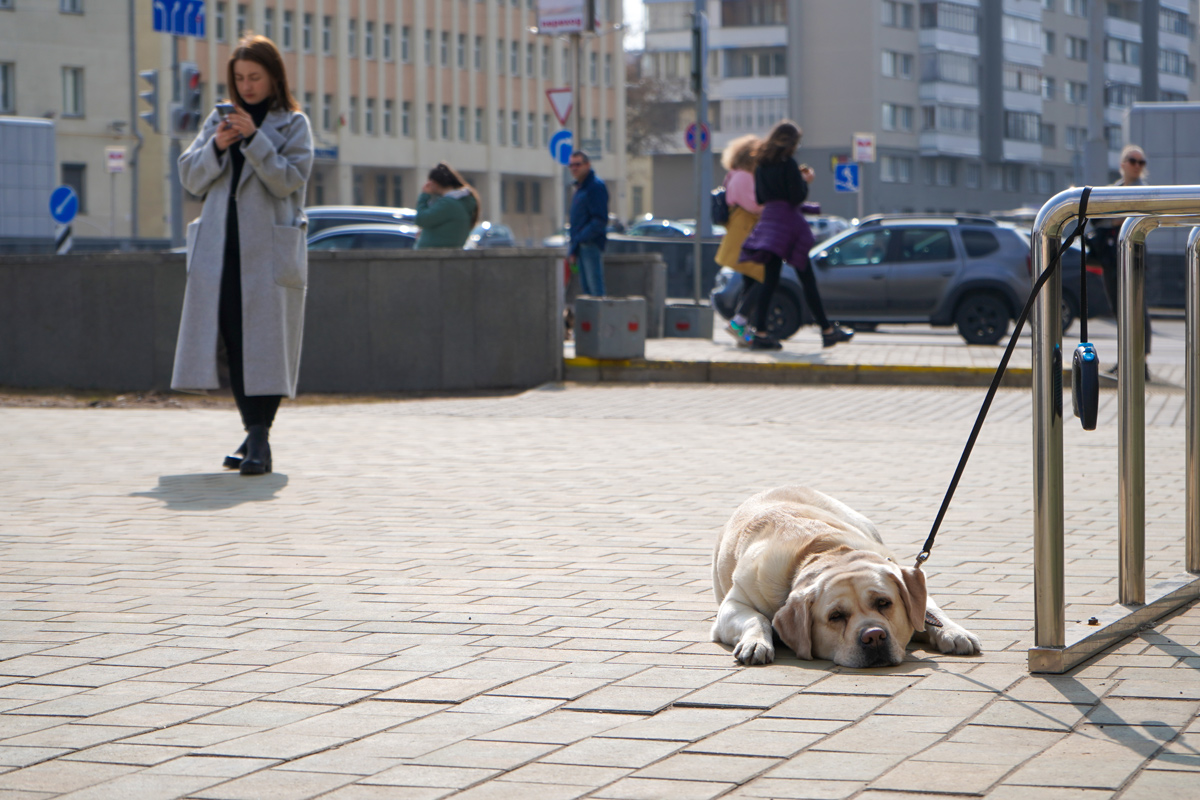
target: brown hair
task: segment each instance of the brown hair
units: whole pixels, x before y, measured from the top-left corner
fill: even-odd
[[[729,142],[722,153],[721,160],[722,167],[728,171],[737,170],[742,170],[753,173],[756,165],[756,159],[755,152],[761,141],[756,134],[746,134]]]
[[[236,61],[250,61],[258,64],[266,70],[272,83],[272,95],[269,108],[274,109],[280,108],[292,111],[300,111],[300,106],[290,92],[284,63],[280,52],[275,44],[267,37],[247,32],[231,52],[227,67],[227,85],[230,98],[239,105],[244,106],[246,102],[238,95],[234,67]]]
[[[478,224],[481,210],[481,202],[478,192],[453,168],[444,162],[440,162],[428,173],[428,179],[438,185],[452,190],[466,188],[475,200],[475,207],[472,220],[472,225]]]
[[[792,157],[800,143],[802,132],[798,125],[789,120],[783,120],[775,125],[765,139],[760,143],[755,154],[759,163],[767,163],[780,162]]]

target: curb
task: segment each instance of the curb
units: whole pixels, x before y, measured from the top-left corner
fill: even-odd
[[[779,362],[729,362],[648,360],[644,359],[604,360],[582,357],[564,358],[564,379],[568,381],[595,383],[635,383],[658,382],[703,383],[752,383],[792,385],[855,385],[985,387],[991,384],[994,368],[964,367],[853,365],[837,365]],[[1008,368],[1002,382],[1003,387],[1026,388],[1032,386],[1032,370],[1028,368]]]

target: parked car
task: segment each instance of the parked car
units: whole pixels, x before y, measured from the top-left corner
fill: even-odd
[[[471,232],[463,249],[479,249],[499,247],[513,247],[517,245],[511,229],[504,225],[485,221],[478,224]]]
[[[1078,319],[1081,308],[1081,300],[1079,264],[1081,245],[1077,238],[1072,244],[1061,265],[1062,285],[1062,297],[1061,318],[1064,332]],[[1089,255],[1087,266],[1088,315],[1089,319],[1100,316],[1113,316],[1115,312],[1110,308],[1104,288],[1102,266]],[[1001,227],[1010,227],[1016,231],[1028,245],[1030,241],[1027,227],[1020,224],[1012,224],[1000,222]],[[1031,281],[1036,278],[1032,273],[1032,261],[1030,260]]]
[[[315,206],[304,209],[308,220],[308,232],[310,236],[327,228],[358,223],[384,223],[388,224],[411,223],[415,219],[416,211],[412,208],[372,206]]]
[[[638,221],[626,230],[625,235],[630,236],[643,237],[686,238],[694,235],[694,227],[680,222],[663,219],[651,219]]]
[[[925,323],[935,325],[954,325],[969,344],[994,344],[1002,339],[1030,292],[1029,246],[1019,233],[985,217],[939,217],[875,216],[813,248],[810,257],[828,317],[864,330],[882,323]],[[769,332],[780,338],[788,338],[806,321],[800,284],[792,267],[786,264],[768,321]],[[713,306],[728,319],[741,289],[741,274],[722,269],[712,295]]]
[[[819,243],[851,227],[849,221],[842,217],[830,215],[820,215],[818,216],[806,216],[815,237],[815,241]]]
[[[307,242],[309,251],[378,250],[413,249],[421,230],[414,225],[400,224],[363,223],[327,228],[309,236]]]

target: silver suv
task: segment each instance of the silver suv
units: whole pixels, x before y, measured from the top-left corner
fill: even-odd
[[[994,344],[1001,340],[1028,297],[1031,286],[1028,245],[1015,230],[998,226],[992,218],[971,216],[945,217],[877,215],[813,248],[810,257],[828,317],[867,331],[880,323],[922,323],[955,327],[970,344]],[[786,264],[767,327],[779,338],[789,337],[808,319],[801,288],[792,267]],[[713,292],[713,305],[723,316],[730,317],[741,287],[741,274],[722,269]]]

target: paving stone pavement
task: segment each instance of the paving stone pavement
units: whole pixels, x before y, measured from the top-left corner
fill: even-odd
[[[869,515],[906,560],[919,548],[982,398],[979,389],[557,385],[510,396],[283,407],[273,435],[277,473],[249,479],[215,469],[240,436],[232,410],[1,409],[0,522],[0,798],[196,798],[205,800],[431,798],[910,798],[1180,798],[1200,796],[1200,609],[1186,609],[1062,677],[1029,676],[1024,667],[1032,629],[1029,392],[1001,391],[927,569],[931,588],[948,612],[980,635],[987,650],[980,658],[949,657],[914,646],[898,668],[854,671],[782,655],[775,665],[742,669],[708,635],[715,608],[708,567],[716,534],[733,509],[754,491],[793,481],[822,488]],[[1115,600],[1116,393],[1104,392],[1098,432],[1067,425],[1068,620]],[[1182,569],[1183,394],[1151,390],[1147,411],[1148,575],[1168,576]]]

